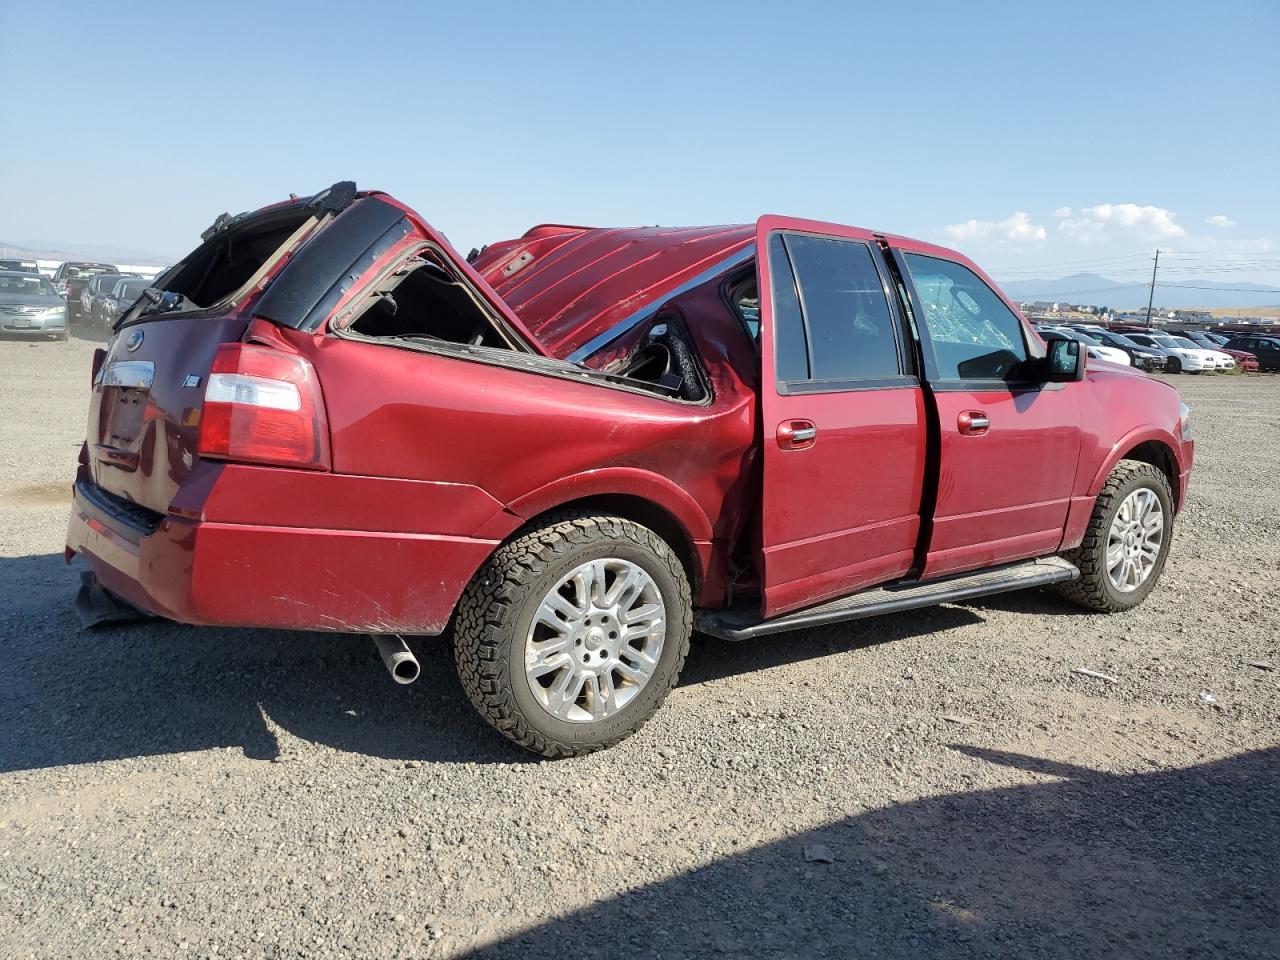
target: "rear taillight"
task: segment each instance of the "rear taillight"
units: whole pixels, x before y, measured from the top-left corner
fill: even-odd
[[[306,359],[271,348],[235,342],[217,349],[208,379],[200,422],[198,453],[207,458],[324,470],[329,469],[328,426],[320,389],[313,367]]]

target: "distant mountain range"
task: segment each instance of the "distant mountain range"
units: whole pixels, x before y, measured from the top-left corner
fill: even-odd
[[[1145,308],[1148,302],[1149,284],[1141,282],[1118,282],[1097,274],[1081,273],[1055,280],[1016,280],[999,283],[1002,289],[1011,299],[1024,302],[1041,301],[1088,304],[1122,310]],[[1205,280],[1164,281],[1158,279],[1155,294],[1155,306],[1166,308],[1189,307],[1268,307],[1280,305],[1280,287],[1244,282],[1217,283]]]
[[[62,261],[75,260],[100,261],[118,264],[142,264],[156,266],[167,266],[177,262],[177,257],[110,245],[61,241],[54,241],[36,246],[12,243],[0,240],[0,258],[48,260]]]

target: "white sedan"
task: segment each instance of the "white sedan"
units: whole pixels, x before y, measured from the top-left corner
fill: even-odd
[[[1126,333],[1128,337],[1138,343],[1164,350],[1169,356],[1166,366],[1166,372],[1173,373],[1186,372],[1190,373],[1209,372],[1221,369],[1217,355],[1220,351],[1212,351],[1200,347],[1188,339],[1160,333],[1149,334],[1137,333]]]
[[[1217,369],[1225,371],[1233,370],[1236,364],[1235,359],[1225,352],[1201,345],[1189,340],[1189,338],[1178,337],[1174,337],[1175,341],[1184,341],[1192,343],[1211,354],[1217,363]]]
[[[1086,341],[1089,355],[1114,363],[1127,366],[1132,365],[1131,357],[1123,350],[1107,345],[1102,341],[1089,333],[1081,331],[1071,331]]]

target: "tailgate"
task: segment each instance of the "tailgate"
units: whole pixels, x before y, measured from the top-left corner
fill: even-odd
[[[164,318],[124,327],[114,339],[92,394],[88,428],[89,465],[95,482],[105,490],[163,514],[194,466],[204,390],[215,351],[221,344],[241,340],[248,323],[238,317],[195,315],[188,318]]]
[[[149,292],[121,320],[93,388],[86,435],[93,482],[108,492],[159,513],[167,513],[181,487],[199,466],[197,454],[204,397],[215,354],[221,345],[243,341],[252,318],[257,315],[285,326],[302,326],[305,318],[325,315],[358,281],[380,254],[411,231],[402,210],[377,198],[358,196],[352,183],[340,183],[306,200],[299,199],[233,218],[223,215],[203,236],[204,243],[154,282],[160,298]]]

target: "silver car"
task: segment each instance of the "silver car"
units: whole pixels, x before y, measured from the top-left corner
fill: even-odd
[[[48,279],[40,275],[15,271],[0,271],[0,331],[37,334],[65,340],[68,335],[65,303]]]

